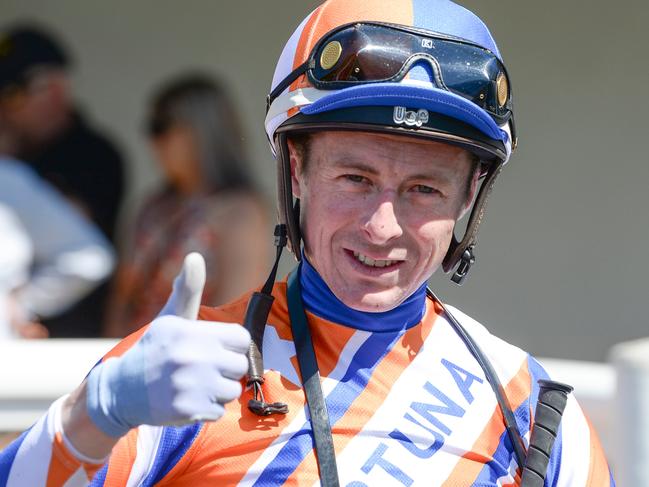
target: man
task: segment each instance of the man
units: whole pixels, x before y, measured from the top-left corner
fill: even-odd
[[[39,323],[33,321],[34,317],[47,317],[59,315],[76,303],[104,281],[112,272],[115,258],[110,244],[98,229],[89,222],[52,187],[21,162],[0,156],[0,210],[4,209],[0,234],[0,247],[2,251],[0,258],[0,300],[6,304],[0,307],[0,322],[8,321],[15,336],[42,338],[47,336],[47,330]]]
[[[41,28],[29,25],[15,25],[0,33],[0,154],[27,162],[41,176],[56,187],[112,241],[124,187],[122,158],[111,142],[88,125],[85,119],[75,107],[71,94],[68,72],[70,63],[69,56],[55,38]],[[45,322],[53,336],[98,336],[107,285],[103,285],[73,308],[60,316],[48,318]]]
[[[486,329],[457,310],[448,310],[426,290],[425,282],[440,265],[461,282],[473,261],[472,250],[487,191],[512,150],[513,122],[507,76],[490,33],[476,16],[449,1],[373,0],[329,0],[307,17],[289,40],[279,60],[268,102],[267,132],[278,161],[281,223],[275,238],[280,250],[286,239],[301,263],[285,282],[274,284],[274,271],[260,291],[217,309],[202,308],[195,320],[203,273],[200,256],[189,256],[167,305],[149,327],[122,341],[69,397],[60,399],[36,425],[3,454],[8,486],[26,477],[31,485],[77,485],[92,477],[92,485],[350,485],[512,485],[520,482],[539,392],[536,380],[547,375],[528,354],[490,335]],[[609,485],[613,483],[596,436],[573,397],[569,396],[556,444],[549,459],[546,486]],[[458,242],[453,236],[454,225],[476,200],[466,235]],[[245,349],[249,358],[247,383],[237,381],[246,371]],[[36,458],[51,459],[35,472]]]

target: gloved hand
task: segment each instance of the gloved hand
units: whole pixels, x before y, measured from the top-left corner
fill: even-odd
[[[119,437],[138,425],[178,425],[203,420],[216,420],[224,414],[224,404],[239,397],[242,391],[239,379],[247,372],[248,364],[246,353],[250,340],[249,332],[243,326],[196,320],[205,279],[205,262],[199,253],[191,253],[185,259],[182,272],[175,279],[171,296],[161,312],[138,342],[121,357],[109,359],[93,369],[87,379],[87,408],[90,417],[97,427],[110,436]]]

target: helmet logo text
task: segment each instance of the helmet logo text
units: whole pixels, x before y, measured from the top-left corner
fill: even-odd
[[[419,127],[428,122],[429,118],[428,110],[422,109],[409,111],[404,106],[394,106],[393,121],[397,124],[404,124],[408,126],[414,126]]]

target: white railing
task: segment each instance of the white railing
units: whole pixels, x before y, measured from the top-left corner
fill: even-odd
[[[603,363],[553,359],[540,359],[542,364],[553,379],[574,386],[574,393],[585,412],[599,434],[604,448],[609,458],[613,458],[615,451],[615,428],[613,399],[616,391],[616,374],[614,369],[611,365]]]
[[[55,399],[75,389],[95,363],[114,346],[116,340],[81,340],[53,339],[51,340],[20,340],[0,341],[0,431],[20,431],[26,429],[38,419]]]
[[[613,416],[616,420],[612,425],[612,435],[616,451],[615,458],[618,470],[616,477],[619,487],[636,486],[649,486],[649,337],[645,339],[619,344],[612,348],[610,359],[616,373],[617,385],[613,400]]]
[[[598,432],[613,468],[618,486],[649,486],[649,338],[617,345],[612,349],[610,363],[601,363],[548,359],[540,360],[554,379],[573,385],[577,398]],[[75,388],[98,359],[114,346],[116,340],[58,340],[35,341],[0,341],[0,431],[21,431],[35,422],[55,399]]]

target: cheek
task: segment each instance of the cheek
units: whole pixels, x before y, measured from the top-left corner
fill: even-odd
[[[336,192],[325,186],[309,188],[308,197],[302,200],[302,204],[309,214],[309,219],[317,226],[325,225],[330,226],[334,226],[334,222],[338,223],[344,221],[352,220],[362,214],[363,204],[363,198],[356,195],[350,195],[345,192]],[[308,201],[308,207],[304,205],[304,201]]]
[[[171,138],[164,147],[163,153],[164,157],[170,165],[180,165],[181,161],[187,160],[190,152],[185,141],[179,138]]]
[[[449,247],[452,236],[455,222],[453,219],[440,219],[436,220],[423,222],[417,227],[415,234],[419,243],[427,252],[431,252],[431,258],[439,259],[443,257]]]
[[[184,164],[187,159],[186,155],[187,151],[183,143],[176,138],[163,136],[160,140],[155,141],[153,145],[157,161],[168,174],[175,174],[183,170]]]
[[[357,207],[350,198],[338,193],[327,193],[324,188],[318,193],[316,188],[312,187],[301,201],[300,218],[300,226],[303,234],[306,238],[304,243],[311,258],[318,247],[329,247],[334,239],[343,235],[347,235],[359,226],[354,223],[359,219]]]
[[[174,168],[173,159],[170,155],[169,151],[161,144],[156,144],[153,151],[154,153],[155,159],[159,166],[164,172],[168,176],[172,174]]]

